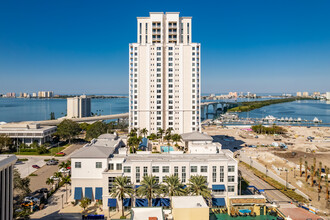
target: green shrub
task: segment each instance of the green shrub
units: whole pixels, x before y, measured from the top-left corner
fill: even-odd
[[[32,173],[28,176],[39,176],[37,174],[33,173]]]
[[[19,152],[37,152],[37,149],[23,148],[19,150],[21,151]]]
[[[16,161],[28,161],[28,158],[21,158]]]
[[[121,216],[120,219],[126,219],[126,216]]]

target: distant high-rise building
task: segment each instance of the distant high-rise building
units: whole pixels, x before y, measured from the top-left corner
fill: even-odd
[[[297,92],[296,95],[297,97],[301,97],[302,95],[302,93],[301,92]]]
[[[6,155],[2,154],[4,155],[0,155],[0,220],[14,219],[13,218],[13,186],[14,188],[13,179],[14,165],[17,159],[15,155]]]
[[[33,92],[35,93],[32,93],[32,98],[36,98],[37,97],[37,93]]]
[[[195,131],[200,131],[201,127],[200,120],[200,102],[201,90],[200,86],[201,76],[201,47],[199,43],[192,43],[192,27],[191,17],[179,17],[179,12],[167,13],[150,13],[150,17],[137,17],[138,24],[137,43],[129,44],[129,122],[130,128],[145,128],[151,133],[155,133],[160,129],[173,128],[174,133],[185,133]]]
[[[308,97],[309,95],[309,93],[307,92],[303,92],[303,97]]]
[[[89,98],[85,95],[83,95],[79,97],[67,98],[67,118],[76,118],[87,117],[91,116],[91,98]]]
[[[330,100],[330,92],[326,92],[326,99],[329,100]]]
[[[52,98],[54,95],[53,91],[39,91],[38,93],[38,97],[41,98]]]
[[[12,92],[8,93],[6,95],[7,98],[16,98],[16,93]]]

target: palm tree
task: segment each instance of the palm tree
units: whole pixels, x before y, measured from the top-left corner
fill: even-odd
[[[175,175],[171,175],[165,179],[164,184],[162,187],[164,192],[170,197],[171,207],[172,209],[172,197],[175,196],[182,196],[186,194],[186,192],[183,188],[183,186],[184,186],[179,178]]]
[[[122,216],[124,216],[124,206],[123,202],[124,198],[133,196],[134,190],[132,186],[132,185],[127,177],[123,176],[119,176],[117,177],[116,177],[112,188],[110,192],[111,197],[116,198],[118,197],[121,200],[122,204]]]
[[[64,161],[63,161],[59,164],[59,168],[67,168],[68,167],[66,162]]]
[[[311,169],[311,185],[313,188],[314,184],[314,177],[313,173],[315,172],[315,168],[312,164]]]
[[[329,199],[329,195],[328,182],[329,168],[325,167],[326,174],[325,177],[325,183],[326,197],[327,202]]]
[[[171,135],[171,133],[173,130],[172,126],[171,128],[170,126],[169,128],[167,128],[165,133],[167,134],[165,135]]]
[[[299,162],[300,170],[300,177],[302,177],[302,159],[301,157]]]
[[[164,138],[167,142],[167,145],[170,146],[170,141],[172,138],[171,134],[168,134],[164,136]]]
[[[91,202],[89,198],[85,197],[81,199],[83,200],[80,201],[80,205],[84,210],[85,212],[85,210],[88,206],[90,203]]]
[[[204,197],[202,198],[209,199],[211,198],[211,193],[207,186],[207,181],[205,177],[200,175],[195,175],[197,176],[191,176],[190,180],[189,178],[188,188],[188,192],[192,195],[200,195]]]
[[[148,200],[148,206],[151,207],[152,205],[152,198],[154,198],[162,194],[162,190],[160,186],[155,177],[156,176],[149,175],[151,176],[144,176],[142,182],[141,180],[141,185],[137,190],[137,196],[142,197],[146,197]]]
[[[69,184],[71,184],[71,180],[70,176],[65,176],[65,178],[64,176],[62,180],[66,187],[66,203],[68,199],[68,193],[67,195],[68,191],[67,186]]]
[[[308,172],[307,174],[308,168],[308,163],[309,162],[305,161],[305,180],[307,183],[308,177]]]
[[[54,182],[55,181],[51,178],[47,178],[46,183],[47,185],[51,185],[51,190],[52,190]]]
[[[145,128],[144,127],[141,131],[141,135],[142,133],[145,138],[148,133],[148,130]]]
[[[58,185],[62,177],[62,173],[60,172],[55,172],[53,176],[56,178],[58,178],[57,182],[57,186]]]
[[[164,130],[160,128],[158,130],[158,134],[159,134],[162,141],[163,141],[163,138]]]
[[[181,141],[182,138],[181,135],[177,134],[173,134],[171,138],[173,139],[171,140],[177,144],[174,145],[178,146],[178,142]]]
[[[313,161],[313,165],[314,169],[312,174],[313,176],[314,177],[316,173],[316,159],[314,156]]]
[[[321,190],[321,182],[322,178],[321,174],[321,170],[318,170],[316,173],[318,180],[318,191],[320,194]]]

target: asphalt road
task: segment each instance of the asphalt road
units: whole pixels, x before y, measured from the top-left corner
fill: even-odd
[[[239,169],[241,171],[243,178],[249,181],[249,185],[253,185],[254,186],[260,190],[261,189],[265,190],[265,195],[270,201],[278,203],[285,203],[292,202],[292,200],[283,194],[283,193],[271,186],[267,183],[258,177],[253,174],[253,172],[245,168],[240,166]]]

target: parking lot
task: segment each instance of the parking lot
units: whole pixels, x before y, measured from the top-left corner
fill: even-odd
[[[27,156],[23,155],[21,156],[16,156],[19,158],[27,158],[28,160],[29,161],[24,161],[20,163],[15,164],[15,168],[17,168],[20,173],[22,178],[29,176],[29,175],[37,170],[38,169],[33,168],[32,165],[37,165],[40,167],[44,166],[47,163],[43,160],[48,159],[52,158],[49,156]]]
[[[46,184],[46,180],[56,172],[59,170],[58,165],[46,165],[45,159],[49,159],[52,157],[50,156],[25,156],[21,155],[23,156],[18,156],[18,158],[27,158],[28,160],[29,161],[25,161],[21,164],[14,165],[19,171],[21,173],[21,177],[25,177],[32,173],[36,174],[38,176],[30,176],[30,188],[32,192],[41,188],[45,188],[49,189],[52,187]],[[59,160],[59,162],[69,160],[72,153],[82,147],[85,144],[72,144],[72,145],[63,150],[63,152],[67,155],[63,157],[57,157],[55,158]],[[37,165],[41,167],[38,169],[32,168],[32,165]]]

